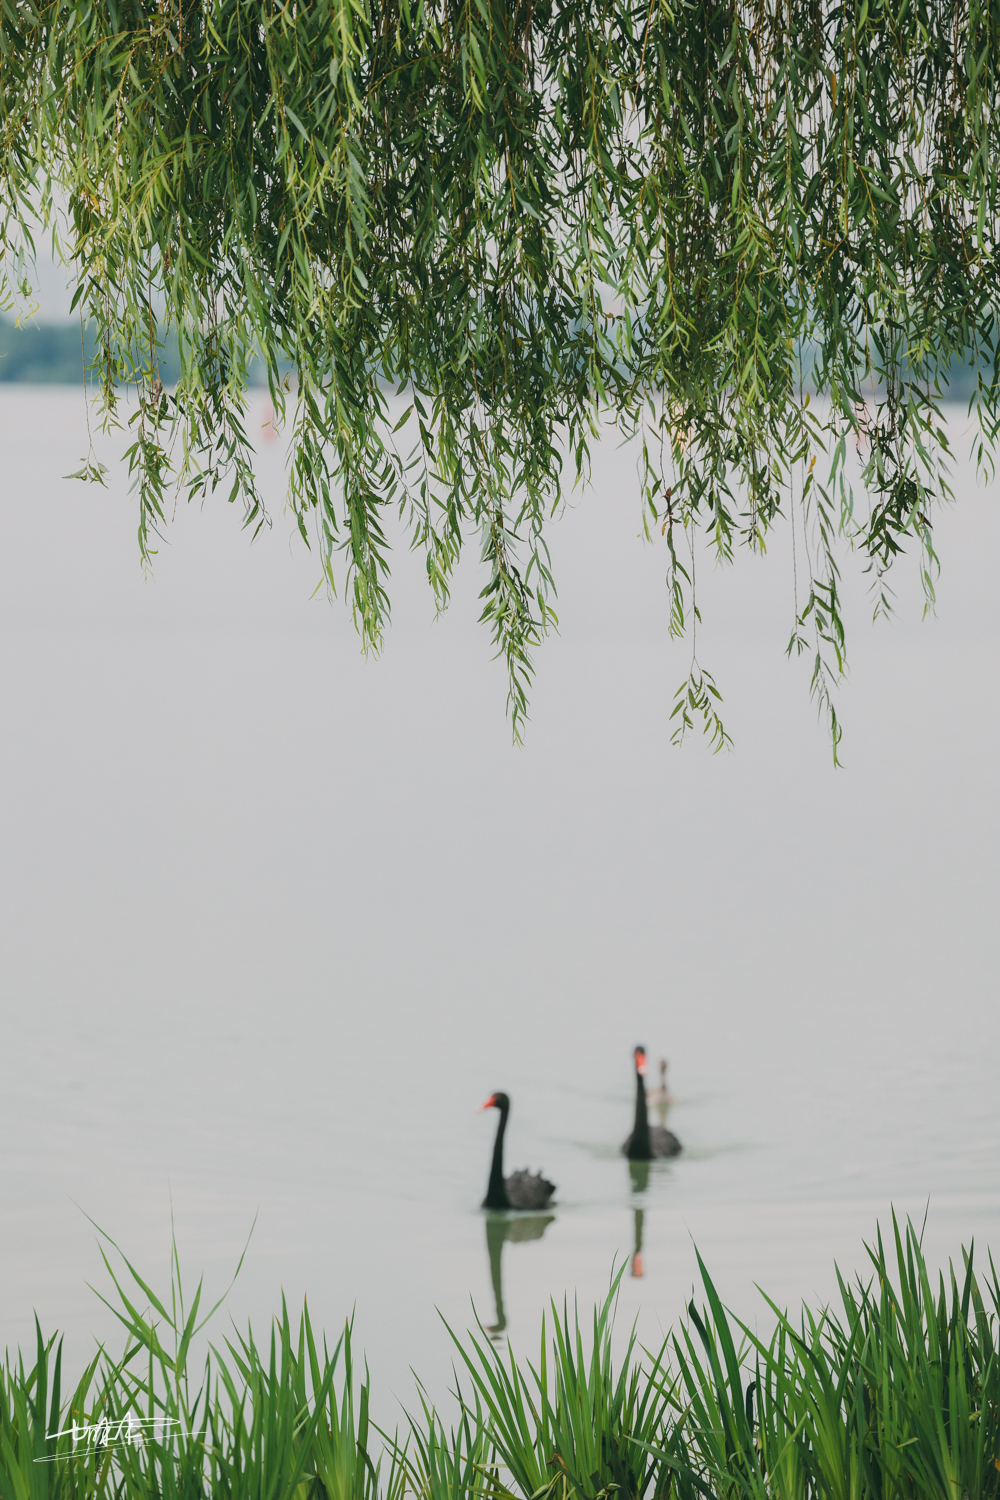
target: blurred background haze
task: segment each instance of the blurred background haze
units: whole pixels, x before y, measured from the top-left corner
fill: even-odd
[[[595,451],[593,491],[575,495],[551,533],[561,627],[540,653],[525,747],[511,748],[502,668],[477,620],[481,574],[471,545],[448,613],[436,623],[420,559],[394,536],[391,628],[381,660],[363,660],[347,607],[313,596],[321,571],[282,508],[283,440],[269,441],[265,401],[251,407],[273,526],[253,541],[221,497],[173,513],[150,580],[139,570],[135,505],[114,459],[125,439],[96,440],[111,473],[107,490],[66,480],[87,449],[83,390],[0,387],[0,671],[4,724],[0,750],[0,1273],[5,1344],[34,1345],[32,1314],[65,1333],[73,1371],[115,1327],[86,1283],[108,1290],[89,1214],[160,1290],[166,1284],[172,1212],[184,1269],[220,1294],[257,1219],[229,1312],[262,1334],[284,1291],[332,1334],[353,1309],[384,1421],[412,1394],[412,1366],[437,1396],[449,1385],[448,1323],[495,1322],[499,1270],[508,1334],[526,1352],[548,1296],[598,1300],[642,1229],[644,1276],[624,1279],[619,1320],[653,1342],[681,1315],[696,1277],[695,1245],[738,1314],[764,1316],[756,1283],[782,1304],[829,1297],[891,1209],[923,1219],[932,1261],[1000,1242],[997,960],[997,489],[976,486],[963,411],[952,409],[958,505],[934,519],[943,566],[938,619],[923,623],[915,556],[897,564],[898,619],[872,626],[864,582],[846,560],[852,676],[839,694],[845,768],[837,773],[807,693],[811,662],[785,659],[794,610],[790,537],[779,527],[768,555],[725,569],[698,555],[699,659],[718,682],[735,751],[713,757],[698,737],[671,748],[671,712],[692,648],[668,639],[664,543],[642,543],[633,456],[609,433]],[[541,1168],[559,1185],[553,1218],[536,1236],[490,1240],[481,1203],[497,1116],[475,1109],[494,1088],[512,1095],[507,1166]],[[634,1043],[669,1059],[670,1121],[686,1151],[638,1185],[617,1150],[631,1126]]]

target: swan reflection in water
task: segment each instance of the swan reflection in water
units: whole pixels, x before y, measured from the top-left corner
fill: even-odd
[[[640,1279],[643,1275],[643,1261],[642,1254],[644,1219],[644,1209],[638,1205],[634,1209],[634,1247],[631,1263],[631,1277]],[[651,1163],[646,1160],[630,1160],[628,1164],[633,1194],[644,1194],[648,1186],[651,1168]]]
[[[505,1241],[520,1242],[540,1239],[549,1224],[554,1221],[555,1215],[551,1213],[514,1215],[489,1211],[486,1215],[486,1234],[491,1276],[496,1306],[496,1323],[486,1328],[492,1337],[498,1340],[506,1327],[502,1282],[502,1252]]]

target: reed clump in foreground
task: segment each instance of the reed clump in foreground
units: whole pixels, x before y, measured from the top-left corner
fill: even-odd
[[[314,1334],[306,1307],[294,1328],[284,1303],[264,1348],[248,1333],[211,1350],[196,1375],[187,1361],[199,1323],[201,1286],[186,1310],[175,1249],[169,1310],[126,1261],[138,1293],[112,1271],[127,1341],[120,1360],[100,1352],[66,1400],[61,1389],[61,1346],[38,1333],[35,1365],[8,1361],[0,1377],[0,1496],[5,1500],[347,1500],[556,1500],[753,1500],[817,1497],[823,1500],[976,1500],[1000,1492],[1000,1285],[991,1259],[988,1280],[976,1279],[971,1251],[933,1285],[913,1226],[901,1233],[894,1219],[891,1266],[880,1235],[870,1248],[871,1276],[851,1284],[839,1277],[839,1306],[791,1320],[770,1300],[774,1332],[764,1339],[725,1310],[699,1257],[706,1301],[652,1354],[629,1341],[620,1360],[611,1355],[615,1285],[584,1336],[578,1317],[554,1309],[535,1364],[498,1350],[484,1337],[457,1338],[459,1385],[458,1425],[448,1430],[423,1393],[404,1437],[381,1434],[369,1420],[369,1382],[354,1370],[349,1326],[332,1350]]]

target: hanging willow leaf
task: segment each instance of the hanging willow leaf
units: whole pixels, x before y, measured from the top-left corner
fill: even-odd
[[[844,665],[836,548],[841,534],[869,560],[879,610],[888,603],[885,572],[899,553],[917,549],[928,603],[937,563],[927,518],[947,491],[948,445],[938,407],[955,366],[973,366],[985,461],[1000,423],[997,331],[1000,0],[257,0],[0,0],[0,212],[6,306],[40,228],[55,232],[97,336],[96,372],[110,420],[124,384],[138,392],[131,449],[143,558],[150,556],[170,484],[194,495],[222,486],[255,526],[265,519],[243,416],[249,370],[262,359],[276,412],[291,430],[290,499],[304,537],[318,536],[331,588],[342,553],[351,603],[365,646],[378,648],[389,613],[386,507],[398,508],[421,549],[439,608],[468,537],[477,536],[488,575],[481,613],[507,666],[514,735],[523,727],[535,648],[554,618],[545,528],[564,490],[587,472],[590,442],[609,421],[640,441],[639,487],[652,536],[663,520],[673,631],[697,619],[692,577],[674,543],[704,533],[725,559],[738,543],[757,550],[782,515],[799,531],[808,576],[791,641],[815,652],[814,688],[839,739],[830,691]],[[164,391],[159,358],[167,340],[179,344],[180,381]],[[418,418],[399,438],[388,398],[395,386]],[[862,452],[862,504],[845,475],[848,439]],[[831,455],[823,483],[811,462],[821,450]]]

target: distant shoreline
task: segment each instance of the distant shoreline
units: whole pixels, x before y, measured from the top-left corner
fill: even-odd
[[[86,378],[88,383],[95,383],[95,375],[85,369],[94,359],[96,343],[91,326],[84,326],[82,343],[79,322],[46,323],[27,318],[20,326],[8,315],[0,315],[0,384],[37,384],[76,385]],[[967,405],[975,389],[975,368],[971,362],[955,371],[941,401]],[[160,356],[162,384],[169,387],[177,382],[179,363],[175,349],[168,346]],[[250,385],[267,386],[261,365]]]
[[[41,322],[27,318],[20,326],[10,315],[0,315],[0,384],[65,385],[96,384],[97,376],[89,368],[96,355],[96,339],[91,325],[84,325],[82,336],[79,321]],[[168,388],[176,383],[179,373],[179,357],[172,341],[161,353],[159,361],[161,380]],[[267,384],[261,365],[249,384],[262,387]]]

